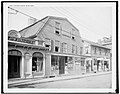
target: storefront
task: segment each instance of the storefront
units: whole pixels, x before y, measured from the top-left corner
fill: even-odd
[[[86,58],[85,60],[86,68],[86,72],[89,72],[93,71],[93,63],[92,58]]]
[[[104,71],[109,71],[110,69],[110,59],[104,59]]]
[[[58,76],[62,74],[68,74],[73,70],[73,66],[72,57],[62,56],[55,55],[51,55],[51,75],[54,76]]]
[[[103,62],[103,58],[97,58],[97,71],[103,71],[104,67]]]
[[[14,36],[14,37],[9,36],[8,39],[8,79],[13,78],[31,78],[37,76],[35,77],[40,76],[38,77],[42,76],[42,78],[45,74],[45,63],[46,59],[45,55],[48,50],[48,48],[47,48],[42,45],[43,43],[43,41],[37,40],[37,42],[41,42],[37,44],[36,45],[36,40],[23,38],[19,38]]]
[[[55,76],[66,75],[70,75],[81,74],[82,72],[85,73],[85,66],[84,68],[85,64],[85,59],[82,59],[82,62],[80,56],[78,57],[66,56],[52,55],[51,56],[51,76]],[[81,66],[82,64],[82,68]]]

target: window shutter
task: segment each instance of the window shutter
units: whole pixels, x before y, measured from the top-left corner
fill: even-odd
[[[51,50],[53,53],[54,49],[54,42],[55,41],[51,40]]]

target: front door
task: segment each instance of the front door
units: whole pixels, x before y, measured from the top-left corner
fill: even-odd
[[[65,70],[65,57],[61,56],[59,58],[59,74],[64,74]]]
[[[10,56],[9,54],[8,59],[8,78],[19,78],[20,76],[20,60],[21,56]]]

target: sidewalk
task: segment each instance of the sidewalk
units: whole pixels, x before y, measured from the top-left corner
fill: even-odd
[[[78,75],[66,76],[57,77],[49,78],[32,78],[30,79],[31,78],[27,79],[15,80],[17,81],[10,80],[8,83],[8,87],[13,87],[23,85],[27,85],[41,83],[54,82],[55,81],[64,80],[77,79],[91,76],[103,75],[107,74],[112,73],[110,70],[109,72],[105,72],[91,73],[87,73],[82,75]]]

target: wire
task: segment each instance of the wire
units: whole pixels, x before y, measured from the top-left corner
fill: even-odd
[[[19,11],[13,8],[9,7],[8,8],[13,10],[17,12],[16,13],[18,12],[24,15],[34,19],[39,20],[31,16]]]
[[[56,27],[48,23],[44,22],[41,21],[41,22],[50,26],[51,27],[56,29]],[[59,28],[59,30],[70,34],[72,33],[65,30]],[[74,34],[71,34],[77,37],[81,38],[81,37]],[[48,30],[49,32],[49,29],[45,29]]]
[[[82,26],[82,28],[84,28],[86,31],[89,31],[91,33],[85,24],[83,24],[78,21],[78,19],[80,20],[78,17],[74,15],[73,17],[73,14],[70,13],[68,10],[65,9],[65,8],[61,7],[58,9],[58,7],[54,8],[54,7],[49,7],[57,11],[57,12],[59,12],[60,14],[62,14],[62,15],[66,15],[66,14],[63,14],[63,12],[62,11],[65,11],[65,13],[69,14],[67,15],[69,17],[68,15],[70,14],[70,16],[72,16],[71,18],[76,22],[79,23]],[[99,35],[99,33],[94,32],[94,34],[96,34]],[[57,10],[58,9],[58,10]],[[61,9],[62,9],[62,10]],[[58,11],[59,10],[59,11]],[[61,11],[60,10],[61,10]],[[76,19],[77,18],[77,19]]]

